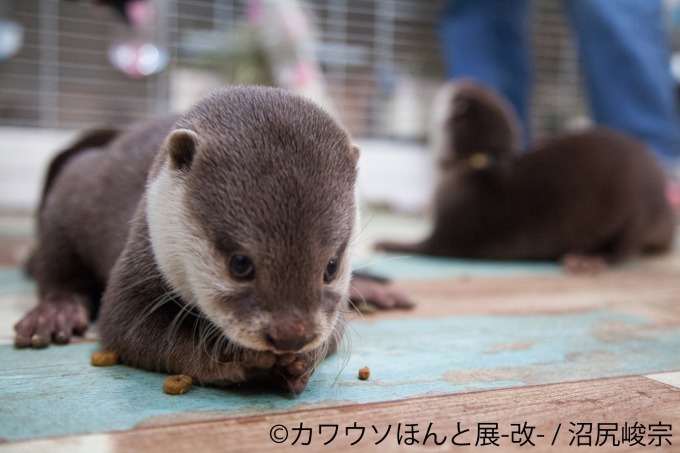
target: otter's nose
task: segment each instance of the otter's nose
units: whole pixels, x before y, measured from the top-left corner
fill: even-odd
[[[312,333],[305,332],[303,326],[297,325],[284,328],[275,329],[268,333],[266,337],[271,346],[275,348],[277,352],[297,352],[304,348],[308,344],[317,336]]]

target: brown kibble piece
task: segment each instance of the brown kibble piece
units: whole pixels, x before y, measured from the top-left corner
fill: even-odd
[[[364,367],[360,369],[358,373],[358,376],[360,380],[365,380],[369,379],[370,375],[370,371],[369,367]]]
[[[104,350],[93,353],[91,357],[91,364],[94,366],[109,366],[116,365],[119,360],[118,354],[114,351],[108,350]]]
[[[192,377],[185,375],[170,375],[166,380],[163,386],[164,392],[173,395],[180,395],[187,392],[191,389],[192,385]]]

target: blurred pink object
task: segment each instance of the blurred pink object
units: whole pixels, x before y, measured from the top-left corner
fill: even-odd
[[[265,14],[266,14],[265,7],[261,1],[250,1],[246,3],[246,12],[248,19],[249,23],[254,26],[258,27],[263,25],[266,19]]]
[[[315,80],[318,76],[316,67],[314,63],[307,61],[300,61],[293,69],[290,79],[288,82],[293,89],[303,87]]]
[[[318,43],[316,31],[308,16],[311,12],[304,7],[304,2],[300,0],[246,0],[246,10],[249,23],[256,28],[264,44],[276,83],[280,86],[294,91],[319,103],[333,114],[335,109],[326,89],[326,84],[323,73],[318,61],[315,48]]]
[[[157,73],[166,67],[168,60],[167,52],[163,49],[159,49],[155,44],[148,42],[140,42],[131,41],[127,42],[116,42],[111,44],[108,49],[108,57],[111,64],[116,68],[131,78],[138,79]]]
[[[126,3],[125,8],[125,12],[128,19],[133,25],[145,25],[149,24],[153,17],[152,4],[146,0],[134,0]]]

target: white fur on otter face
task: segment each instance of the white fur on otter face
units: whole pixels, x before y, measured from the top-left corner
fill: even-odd
[[[250,313],[248,319],[239,318],[224,301],[235,294],[235,286],[248,284],[231,280],[229,276],[228,261],[204,236],[186,206],[187,201],[186,174],[182,167],[191,164],[186,161],[174,161],[170,154],[147,189],[147,218],[155,260],[166,281],[182,298],[185,302],[196,306],[233,342],[241,346],[256,350],[272,350],[272,346],[266,341],[268,329],[282,321],[264,310]],[[317,336],[299,352],[312,350],[324,345],[337,328],[342,312],[342,307],[347,301],[351,276],[350,254],[348,246],[339,260],[340,265],[335,279],[325,289],[338,295],[340,303],[332,313],[322,310],[321,303],[311,319],[305,319],[306,326],[311,326]],[[180,142],[189,138],[198,144],[199,138],[193,131],[177,130],[170,134],[165,147],[172,146],[172,142],[179,134],[184,136]],[[358,212],[351,237],[355,237],[359,225]],[[355,207],[358,206],[355,192]],[[353,151],[358,154],[358,148]]]

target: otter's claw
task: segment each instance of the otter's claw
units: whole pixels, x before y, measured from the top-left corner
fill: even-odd
[[[82,336],[88,327],[89,321],[89,314],[83,304],[66,299],[42,302],[27,314],[14,327],[16,334],[14,343],[17,348],[46,348],[50,343],[61,344],[67,344],[73,335]]]

